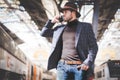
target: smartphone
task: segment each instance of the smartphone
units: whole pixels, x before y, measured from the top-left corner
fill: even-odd
[[[63,20],[63,16],[60,16],[59,18],[59,22],[62,22]]]

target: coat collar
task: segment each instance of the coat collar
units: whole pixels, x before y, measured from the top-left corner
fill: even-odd
[[[78,42],[80,35],[80,34],[82,27],[82,23],[80,22],[79,21],[76,29],[75,40],[75,47],[77,47]]]

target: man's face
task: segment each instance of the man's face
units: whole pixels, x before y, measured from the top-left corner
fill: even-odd
[[[65,10],[64,9],[63,14],[64,21],[68,22],[72,20],[72,11],[68,10]]]

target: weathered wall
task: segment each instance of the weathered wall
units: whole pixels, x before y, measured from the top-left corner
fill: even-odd
[[[120,8],[120,4],[119,0],[99,0],[99,20],[97,21],[99,21],[98,25],[99,23],[98,28],[98,38],[97,36],[98,40],[102,37],[102,36],[104,32],[108,27],[108,26],[112,19],[114,19],[114,16],[118,8]]]
[[[114,21],[113,21],[108,25],[108,29],[106,29],[103,35],[98,44],[99,46],[99,48],[96,60],[96,65],[99,65],[106,61],[111,60],[120,60],[120,9],[115,13],[117,14],[113,17],[115,17]]]

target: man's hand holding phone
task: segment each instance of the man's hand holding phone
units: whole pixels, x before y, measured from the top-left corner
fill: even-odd
[[[58,23],[63,21],[63,16],[55,16],[52,20],[51,22],[54,23]]]

